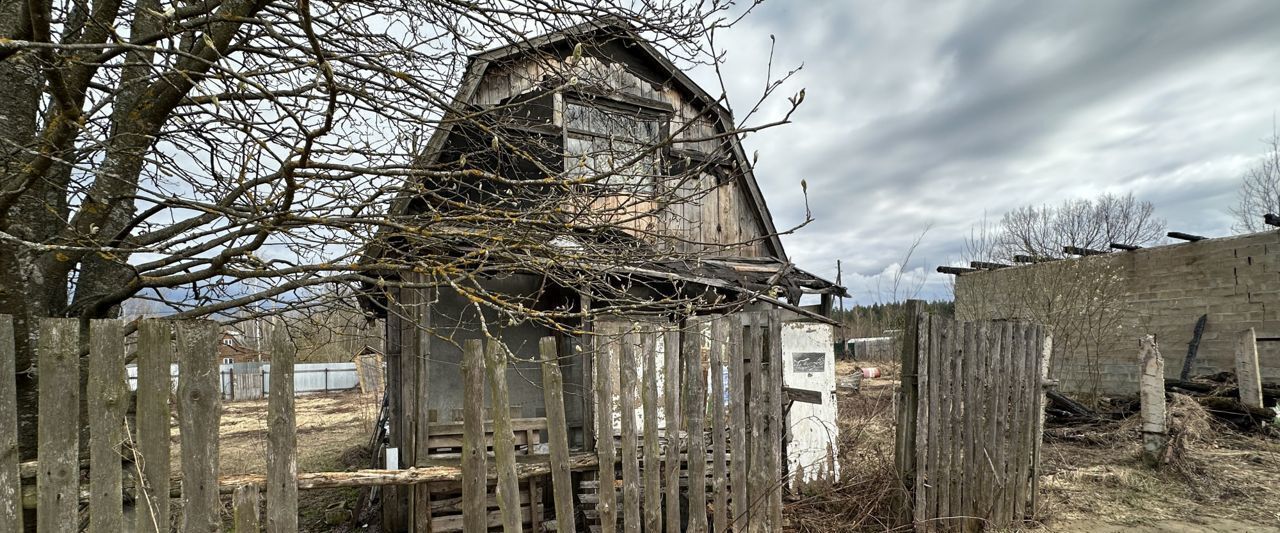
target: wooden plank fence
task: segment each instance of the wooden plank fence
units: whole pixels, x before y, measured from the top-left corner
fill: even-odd
[[[1039,450],[1043,427],[1042,416],[1051,339],[1041,326],[1015,322],[962,322],[921,313],[909,319],[902,355],[905,381],[899,412],[895,462],[903,485],[908,490],[915,529],[931,531],[1002,529],[1013,527],[1030,517],[1035,511]]]
[[[272,380],[268,403],[267,474],[218,477],[218,433],[221,405],[214,322],[147,320],[137,323],[137,427],[127,425],[128,378],[125,372],[124,322],[117,320],[90,320],[87,357],[82,351],[78,319],[42,319],[38,351],[41,385],[38,462],[18,464],[16,444],[16,405],[12,378],[0,382],[0,532],[21,530],[22,478],[36,479],[37,531],[171,531],[220,531],[226,523],[239,531],[297,531],[298,490],[341,487],[401,486],[410,491],[447,484],[462,493],[443,500],[418,499],[414,523],[437,531],[541,528],[542,500],[537,478],[549,478],[556,517],[547,526],[560,531],[576,531],[574,471],[591,471],[597,480],[594,512],[587,515],[601,531],[675,531],[777,531],[781,526],[782,456],[780,317],[777,313],[748,313],[688,320],[680,327],[645,323],[614,336],[604,335],[591,353],[594,381],[596,454],[571,453],[565,414],[561,351],[555,338],[540,339],[546,419],[511,419],[507,396],[506,367],[510,352],[498,341],[465,340],[461,370],[464,400],[458,434],[436,422],[417,430],[421,441],[414,466],[400,470],[298,473],[293,392],[294,347],[283,327],[270,333]],[[82,363],[88,366],[88,486],[82,487],[78,399]],[[175,407],[180,440],[179,481],[170,482],[170,420]],[[0,315],[0,363],[14,361],[11,317]],[[430,447],[443,444],[462,451],[447,464],[427,458]],[[548,456],[532,453],[540,429],[546,429]],[[170,374],[171,362],[179,366],[175,395]],[[172,497],[183,499],[180,513],[170,507]]]

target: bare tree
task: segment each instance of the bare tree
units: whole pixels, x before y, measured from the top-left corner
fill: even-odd
[[[1161,239],[1165,232],[1165,221],[1154,216],[1154,206],[1149,202],[1136,200],[1130,192],[1123,196],[1105,194],[1093,199],[1066,200],[1056,206],[1024,206],[1008,212],[1002,217],[996,232],[983,247],[989,248],[985,253],[993,259],[1009,260],[1015,255],[1049,258],[1062,257],[1067,246],[1107,251],[1110,244],[1149,245]]]
[[[1268,149],[1242,177],[1237,206],[1230,210],[1236,219],[1233,229],[1243,233],[1264,231],[1269,227],[1264,223],[1263,216],[1269,214],[1280,214],[1280,133],[1273,128],[1272,135],[1264,141]]]
[[[765,119],[754,116],[787,75],[767,83],[755,104],[730,127],[687,135],[708,119],[698,116],[672,128],[637,129],[569,153],[559,144],[541,141],[526,117],[512,115],[519,101],[476,110],[451,99],[474,54],[491,46],[535,47],[538,34],[615,25],[647,39],[679,65],[717,65],[722,59],[713,35],[739,20],[730,1],[629,0],[331,1],[234,0],[165,4],[155,0],[0,2],[0,312],[16,315],[19,369],[30,369],[38,317],[111,318],[130,297],[151,300],[178,318],[212,316],[245,317],[324,307],[330,297],[403,285],[450,287],[509,320],[538,320],[554,326],[577,315],[569,308],[537,309],[536,303],[489,291],[478,280],[515,272],[534,272],[559,285],[593,290],[605,307],[686,309],[709,304],[697,295],[658,301],[634,296],[617,275],[721,248],[752,246],[766,235],[735,243],[702,243],[663,230],[653,212],[708,193],[689,184],[720,171],[722,160],[676,160],[665,155],[679,143],[712,143],[787,122],[791,114]],[[544,90],[583,90],[608,73],[581,45],[566,62],[548,58],[539,85]],[[446,124],[472,141],[444,148],[451,157],[424,162],[424,139]],[[34,434],[35,372],[24,372],[19,382],[24,438]],[[588,103],[580,120],[610,120],[613,115]],[[729,108],[722,97],[702,104],[707,113]],[[328,284],[345,284],[351,291],[313,291]]]

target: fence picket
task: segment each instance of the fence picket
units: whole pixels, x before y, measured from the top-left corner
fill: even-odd
[[[638,449],[638,437],[635,417],[637,380],[636,373],[636,346],[638,338],[634,332],[627,332],[621,339],[619,407],[621,423],[621,450],[623,489],[623,521],[624,531],[628,533],[637,533],[641,532],[640,515],[640,479]]]
[[[768,438],[769,475],[774,482],[768,487],[768,528],[772,531],[779,531],[783,529],[782,516],[782,487],[786,484],[782,464],[782,443],[784,436],[784,426],[782,390],[784,383],[784,369],[781,333],[782,329],[781,312],[776,310],[767,313],[768,363],[768,387],[770,418]]]
[[[486,458],[487,450],[484,425],[484,361],[482,340],[469,339],[464,342],[461,370],[464,388],[463,411],[464,434],[462,444],[462,460],[463,526],[465,531],[487,531],[488,521],[486,500],[487,480]]]
[[[170,420],[171,364],[173,359],[172,323],[165,321],[149,319],[140,321],[138,330],[137,377],[137,428],[136,463],[140,466],[144,489],[140,492],[137,530],[142,533],[167,533],[170,528],[170,511],[169,488],[171,467],[170,458],[171,425]]]
[[[40,383],[38,395],[39,406],[37,459],[39,467],[37,475],[37,531],[49,533],[78,530],[79,470],[78,454],[79,438],[79,321],[75,319],[41,319],[37,352]]]
[[[12,315],[0,315],[0,533],[15,533],[23,531],[18,442],[15,369],[16,351]]]
[[[640,341],[643,370],[642,377],[642,403],[644,430],[643,435],[643,462],[644,504],[643,515],[644,531],[659,532],[662,526],[661,464],[658,443],[658,395],[656,357],[656,335],[651,327],[646,326],[640,330]]]
[[[125,406],[128,395],[124,359],[123,323],[118,319],[90,321],[90,351],[87,393],[92,400],[88,402],[90,433],[90,531],[115,533],[123,529],[121,446],[124,439]]]
[[[179,419],[181,446],[182,495],[184,503],[181,529],[185,532],[212,532],[221,530],[221,505],[218,494],[218,434],[221,409],[221,395],[219,391],[219,375],[216,357],[217,335],[217,323],[202,320],[178,322],[176,330],[180,356],[178,385]]]
[[[929,434],[935,423],[930,420],[929,409],[934,400],[930,390],[931,383],[930,376],[931,368],[929,350],[931,345],[930,336],[932,329],[930,315],[922,314],[915,321],[918,329],[915,335],[917,342],[915,349],[917,382],[916,420],[917,426],[914,434],[915,472],[913,514],[913,522],[920,527],[924,527],[927,519],[933,516],[928,510],[933,497],[927,483],[933,481],[926,478],[926,474],[929,470],[928,463]]]
[[[664,462],[666,483],[665,493],[666,507],[666,531],[680,531],[681,526],[680,483],[680,456],[681,406],[680,354],[679,331],[674,329],[664,332],[664,368],[665,431],[666,441]]]
[[[750,447],[748,461],[747,517],[744,525],[746,532],[767,531],[766,520],[761,510],[767,501],[767,496],[771,485],[780,480],[770,479],[767,464],[768,447],[765,416],[761,416],[767,403],[766,389],[768,384],[762,363],[764,340],[764,335],[759,323],[753,318],[749,327],[745,328],[744,351],[748,358],[749,406],[754,415],[749,419],[750,431]]]
[[[617,341],[597,336],[596,340],[595,361],[595,385],[597,396],[596,418],[597,438],[597,451],[599,459],[599,477],[597,511],[601,526],[601,533],[612,533],[616,530],[617,518],[615,506],[616,493],[615,448],[612,423],[613,403],[613,393],[612,376],[614,372],[613,363],[613,353],[617,348]]]
[[[542,362],[543,389],[548,428],[548,435],[551,460],[551,470],[557,526],[559,531],[574,532],[576,528],[573,503],[573,490],[569,462],[568,434],[563,397],[563,376],[559,366],[556,339],[552,337],[545,337],[540,340],[539,346]]]
[[[966,325],[964,350],[962,354],[963,370],[961,384],[964,390],[963,399],[964,410],[963,427],[963,471],[961,497],[961,512],[964,517],[971,517],[962,522],[966,531],[975,530],[980,525],[974,518],[976,514],[976,498],[980,489],[978,482],[977,457],[978,428],[980,423],[980,411],[976,406],[980,384],[978,377],[978,365],[985,353],[980,350],[986,346],[979,340],[985,331],[980,323],[969,323]]]
[[[283,325],[272,329],[270,338],[271,360],[270,391],[268,400],[267,499],[267,531],[272,532],[295,532],[298,527],[297,507],[298,503],[297,477],[297,449],[294,389],[294,364],[296,356],[296,348]]]
[[[256,533],[260,532],[259,511],[260,492],[257,485],[251,484],[245,484],[236,488],[233,495],[233,523],[235,533]]]
[[[706,502],[706,449],[704,427],[704,421],[706,409],[706,379],[702,363],[702,348],[705,344],[705,335],[702,330],[706,322],[696,319],[689,319],[682,334],[681,356],[686,366],[685,376],[687,380],[685,414],[687,422],[687,454],[688,494],[689,506],[687,532],[700,533],[707,531]]]
[[[935,482],[937,486],[937,507],[936,518],[946,518],[952,516],[950,482],[950,477],[947,473],[953,472],[951,439],[954,425],[949,422],[954,420],[952,410],[953,398],[951,387],[955,379],[954,370],[954,333],[956,322],[944,321],[941,324],[939,340],[934,361],[938,364],[940,371],[938,382],[939,422],[939,428],[937,445],[938,463],[933,473],[939,476]],[[944,521],[938,525],[945,525]]]
[[[491,395],[490,399],[493,416],[493,447],[497,473],[496,493],[501,514],[503,528],[506,533],[521,533],[522,527],[520,493],[515,464],[514,435],[512,428],[506,367],[506,347],[497,339],[490,339],[485,350],[485,367]]]
[[[730,466],[731,500],[732,508],[731,521],[735,526],[734,530],[741,530],[738,526],[745,522],[749,501],[747,493],[748,473],[747,432],[746,405],[744,373],[743,330],[740,317],[732,314],[728,319],[729,333],[727,337],[729,344],[727,349],[729,360],[729,388],[730,432],[729,441],[732,460]]]
[[[726,356],[730,322],[727,316],[721,316],[714,319],[710,359],[710,378],[712,385],[710,408],[712,435],[712,483],[714,500],[712,530],[718,532],[727,531],[728,504],[726,462],[726,434],[724,410],[725,395],[724,362]]]

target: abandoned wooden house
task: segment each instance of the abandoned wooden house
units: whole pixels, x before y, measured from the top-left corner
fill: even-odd
[[[788,258],[737,135],[729,112],[632,29],[611,23],[588,24],[473,56],[452,106],[418,163],[433,168],[467,165],[526,179],[548,171],[569,173],[600,162],[591,152],[604,144],[641,144],[669,133],[675,139],[640,163],[651,169],[697,165],[685,204],[648,207],[666,233],[636,239],[653,247],[671,246],[673,259],[610,271],[611,279],[661,300],[696,294],[736,302],[731,306],[699,308],[695,315],[605,312],[593,290],[550,279],[533,269],[479,277],[474,282],[490,293],[508,295],[534,309],[568,310],[581,318],[561,329],[538,321],[503,321],[497,313],[421,269],[420,288],[389,288],[365,303],[386,317],[387,413],[377,461],[392,469],[459,461],[461,419],[480,404],[464,395],[467,342],[487,338],[500,341],[508,352],[505,383],[516,453],[526,457],[545,454],[547,438],[554,439],[544,396],[547,338],[552,337],[569,448],[599,454],[601,467],[574,473],[578,525],[631,519],[637,500],[631,484],[642,469],[637,453],[637,391],[646,392],[643,437],[646,521],[662,499],[648,490],[650,475],[681,493],[666,493],[666,513],[679,512],[690,525],[707,522],[698,499],[705,499],[716,519],[745,522],[753,501],[761,502],[755,529],[777,528],[783,478],[798,481],[834,474],[835,416],[831,301],[846,289],[795,267]],[[467,504],[456,483],[414,488],[387,487],[380,493],[384,531],[403,531],[431,525],[432,531],[462,530],[460,509]],[[535,532],[556,521],[563,532],[570,519],[552,511],[545,478],[521,479],[521,520]],[[622,517],[596,491],[613,485],[615,460],[624,483]],[[408,193],[393,206],[393,216],[412,216],[432,200]],[[412,262],[415,250],[391,243],[376,253]],[[633,176],[621,176],[631,187],[651,187]],[[681,454],[706,456],[703,461],[681,461]],[[805,293],[821,303],[801,306]],[[490,131],[502,129],[504,148]],[[533,162],[508,154],[530,152]],[[760,493],[747,493],[747,476]]]

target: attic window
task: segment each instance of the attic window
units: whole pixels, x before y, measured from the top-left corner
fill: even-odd
[[[570,176],[581,177],[610,172],[617,173],[597,182],[601,186],[622,189],[634,193],[651,193],[660,168],[660,158],[657,150],[652,150],[661,137],[661,123],[659,115],[636,108],[629,110],[615,109],[610,106],[573,100],[567,100],[564,113],[565,137],[565,167]],[[647,149],[653,153],[644,154]],[[638,158],[633,164],[626,164]]]

